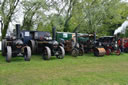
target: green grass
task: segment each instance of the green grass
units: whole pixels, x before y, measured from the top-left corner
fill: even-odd
[[[93,54],[87,54],[83,56],[79,56],[76,58],[69,56],[65,56],[65,58],[60,60],[54,57],[53,56],[51,60],[47,61],[42,60],[41,56],[39,55],[32,56],[32,58],[30,62],[25,62],[23,58],[21,57],[19,57],[13,58],[11,63],[6,63],[4,57],[0,56],[0,85],[128,85],[128,54],[122,54],[119,56],[114,55],[101,57],[94,57]]]

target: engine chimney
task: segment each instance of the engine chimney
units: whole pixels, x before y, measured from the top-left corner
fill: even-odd
[[[75,36],[76,44],[78,41],[78,34],[79,33],[75,32]]]
[[[56,39],[56,28],[54,26],[52,29],[52,38],[54,42]]]
[[[96,40],[96,31],[94,34],[94,43]]]
[[[19,39],[20,39],[20,24],[16,24],[16,38]]]

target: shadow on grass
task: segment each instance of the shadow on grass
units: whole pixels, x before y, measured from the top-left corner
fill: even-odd
[[[16,62],[18,62],[21,61],[19,62],[25,61],[23,57],[21,58],[17,58],[19,57],[15,58],[11,58],[13,59],[10,61],[14,62],[12,61]]]
[[[52,60],[56,60],[57,59],[56,56],[50,56],[52,57],[48,60],[44,60],[41,54],[36,54],[32,56],[32,59],[40,60],[38,59],[46,61]]]

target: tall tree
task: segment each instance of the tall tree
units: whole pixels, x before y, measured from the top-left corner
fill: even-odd
[[[103,32],[108,28],[103,27],[104,23],[103,23],[106,18],[108,17],[109,13],[113,12],[113,14],[115,14],[118,12],[108,11],[109,9],[112,10],[116,10],[113,8],[118,8],[118,4],[120,3],[120,0],[82,0],[81,2],[82,8],[82,12],[76,15],[79,16],[80,14],[82,15],[80,20],[76,19],[79,21],[80,21],[78,25],[75,27],[74,31],[79,30],[81,32],[93,33],[96,32],[101,34],[101,32]]]
[[[9,24],[12,20],[13,15],[16,13],[16,9],[19,2],[19,0],[2,0],[1,2],[1,6],[0,7],[1,13],[0,13],[3,19],[3,24],[4,22],[2,32],[2,37],[3,39],[6,35],[9,25]]]
[[[120,0],[114,0],[113,2],[108,4],[109,6],[107,10],[106,9],[107,17],[104,19],[103,24],[103,28],[107,28],[103,30],[106,30],[106,35],[108,35],[113,34],[108,31],[114,30],[121,26],[121,24],[125,21],[128,16],[128,10],[127,12],[128,6],[127,2],[120,2]],[[113,4],[115,5],[110,5]]]
[[[23,2],[22,0],[22,3],[24,11],[24,17],[23,22],[22,29],[26,29],[29,30],[33,28],[34,28],[35,23],[36,24],[37,24],[41,23],[37,21],[41,21],[40,20],[42,17],[43,13],[43,9],[44,9],[46,5],[45,6],[45,1],[43,0],[30,0],[32,1],[28,0],[24,0]]]
[[[75,8],[76,3],[80,0],[51,0],[53,1],[49,1],[47,4],[49,5],[50,9],[54,10],[54,12],[50,15],[49,16],[51,19],[50,18],[52,25],[60,25],[60,26],[63,30],[64,31],[66,32],[69,31],[69,22],[73,16],[73,11],[72,13],[74,6]]]

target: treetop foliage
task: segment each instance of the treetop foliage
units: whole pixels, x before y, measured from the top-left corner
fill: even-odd
[[[20,3],[23,10],[23,21],[21,29],[30,30],[49,31],[53,31],[51,29],[54,25],[57,29],[57,31],[59,31],[64,32],[62,31],[69,32],[75,32],[92,33],[96,32],[97,34],[101,36],[104,35],[111,35],[111,31],[116,29],[125,21],[128,16],[128,4],[127,2],[123,2],[120,0],[3,0],[1,1],[0,10],[1,8],[0,15],[2,16],[4,25],[2,29],[2,37],[4,38],[7,31],[9,27],[9,23],[12,22],[14,22],[14,17],[16,18],[20,18],[21,17],[14,16],[17,11],[18,9],[17,7]]]

